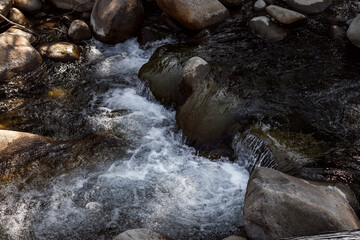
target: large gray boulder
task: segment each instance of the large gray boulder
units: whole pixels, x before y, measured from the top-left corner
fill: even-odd
[[[331,0],[284,0],[285,4],[286,3],[295,10],[299,11],[303,13],[316,13],[321,12],[327,9],[331,3]]]
[[[173,18],[186,28],[193,30],[200,30],[214,24],[219,23],[223,21],[230,16],[229,11],[217,0],[176,0],[178,1],[170,0],[157,0],[158,6],[167,14]]]
[[[291,176],[272,169],[264,168],[258,168],[253,171],[250,177],[245,198],[244,209],[244,224],[247,235],[251,239],[279,239],[289,237],[313,235],[335,231],[350,230],[360,229],[360,222],[354,211],[358,206],[357,200],[351,190],[342,184],[330,183],[323,183],[308,181]]]
[[[249,26],[257,35],[266,40],[273,41],[280,41],[282,40],[288,35],[287,30],[280,26],[272,22],[271,21],[268,17],[264,16],[258,16],[260,17],[255,17],[250,21]]]
[[[306,18],[305,15],[279,6],[273,5],[269,5],[271,6],[266,7],[266,11],[274,18],[278,21],[284,24],[290,24]]]
[[[42,3],[41,0],[14,0],[14,6],[19,9],[25,12],[29,12],[30,13],[39,11],[42,7]]]
[[[113,240],[135,240],[133,239],[140,240],[171,240],[170,238],[158,232],[146,229],[133,229],[124,232],[114,238]]]
[[[12,0],[1,0],[0,3],[0,14],[6,17],[8,14],[12,6]],[[0,22],[1,24],[4,20],[1,16],[0,18]]]
[[[140,26],[142,22],[144,15],[144,11],[143,6],[140,0],[104,0],[100,1],[97,1],[92,11],[91,16],[91,25],[93,32],[94,36],[99,40],[105,43],[114,44],[118,43],[127,39],[132,36],[135,32]]]
[[[10,80],[17,75],[21,75],[36,69],[41,66],[42,62],[42,58],[36,50],[24,36],[13,34],[8,34],[6,32],[0,35],[0,82],[6,82]]]
[[[22,132],[4,130],[0,130],[0,178],[5,177],[14,172],[28,163],[35,160],[46,151],[42,151],[50,144],[51,140],[47,138],[38,135]]]
[[[74,10],[78,12],[84,12],[91,11],[93,7],[96,0],[50,0],[52,4],[53,4],[58,8],[68,10]]]
[[[360,48],[360,13],[351,23],[347,31],[347,36],[352,43],[356,46]]]

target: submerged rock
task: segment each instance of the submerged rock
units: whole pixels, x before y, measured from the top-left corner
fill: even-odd
[[[78,42],[85,40],[91,39],[92,36],[91,31],[89,27],[84,21],[78,20],[74,20],[71,24],[69,28],[68,33],[69,36],[73,41]]]
[[[8,18],[12,21],[19,24],[24,26],[28,26],[28,21],[22,12],[16,8],[12,8],[10,11],[9,17]]]
[[[0,14],[6,17],[8,14],[11,8],[12,4],[12,0],[4,0],[0,1]],[[0,18],[0,22],[1,24],[4,20],[1,16]]]
[[[351,23],[347,31],[347,36],[352,43],[356,46],[360,48],[360,13]]]
[[[284,0],[289,6],[298,11],[305,13],[318,13],[323,11],[327,9],[331,3],[331,0]]]
[[[58,8],[68,10],[74,10],[78,12],[84,12],[91,11],[95,3],[95,0],[50,0],[52,4],[53,4]]]
[[[18,75],[24,74],[31,71],[36,69],[41,66],[42,62],[41,56],[25,37],[18,35],[5,33],[0,35],[0,82],[5,82],[10,80],[14,77]]]
[[[249,24],[250,28],[254,30],[256,34],[265,39],[272,41],[280,41],[284,39],[287,35],[288,34],[286,30],[286,29],[273,23],[268,17],[264,16],[259,16],[261,17],[256,17],[251,20]]]
[[[157,0],[158,6],[167,14],[179,22],[183,26],[192,30],[200,30],[214,24],[219,23],[223,21],[230,16],[229,11],[217,0],[180,0],[176,1],[168,0]]]
[[[41,0],[14,0],[14,6],[19,9],[25,12],[27,12],[31,13],[39,11],[42,7],[42,3]]]
[[[142,22],[144,15],[144,9],[142,4],[140,0],[128,0],[120,1],[105,0],[101,1],[97,1],[93,9],[91,16],[91,26],[95,37],[99,40],[105,43],[114,44],[118,43],[127,39],[133,35],[140,26]]]
[[[347,186],[341,184],[331,183],[323,183],[308,181],[290,176],[279,171],[266,168],[259,168],[254,171],[250,177],[245,198],[244,209],[244,224],[247,235],[251,239],[279,239],[289,237],[313,235],[335,231],[360,229],[360,222],[354,211],[358,206],[355,196]]]
[[[38,135],[22,132],[4,130],[0,130],[0,177],[4,177],[14,172],[23,166],[27,163],[34,161],[41,155],[40,151],[50,143],[50,139],[42,137]]]
[[[80,59],[80,49],[77,45],[65,42],[60,42],[58,43],[52,43],[43,45],[39,47],[39,51],[42,56],[50,59],[55,61],[64,62],[70,62],[75,61]]]
[[[114,238],[113,240],[135,240],[133,239],[140,240],[171,240],[170,238],[158,232],[146,229],[133,229],[124,232]]]
[[[274,5],[271,5],[266,8],[266,10],[267,12],[278,21],[284,24],[290,24],[295,22],[306,18],[305,15],[302,14],[285,8]]]

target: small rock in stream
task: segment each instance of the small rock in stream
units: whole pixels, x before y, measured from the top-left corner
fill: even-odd
[[[306,18],[306,16],[302,14],[285,8],[279,6],[273,5],[271,5],[267,7],[266,10],[268,13],[269,14],[278,21],[284,24],[291,24],[298,21]]]
[[[360,48],[360,14],[354,19],[353,19],[347,31],[347,36],[352,43],[356,46]]]
[[[266,2],[263,0],[257,0],[254,5],[254,10],[257,11],[261,11],[265,10],[266,6]]]
[[[28,21],[24,15],[20,10],[16,8],[12,8],[10,11],[8,19],[12,21],[19,24],[24,26],[28,26]]]
[[[273,23],[268,17],[264,16],[259,16],[261,17],[255,17],[251,20],[249,24],[250,28],[254,30],[256,34],[263,38],[268,40],[271,41],[279,41],[284,39],[288,34],[286,29]]]
[[[331,0],[285,0],[283,1],[289,5],[289,6],[295,10],[305,13],[317,13],[322,12],[328,8],[331,3]]]
[[[92,36],[91,31],[89,27],[84,21],[78,20],[74,20],[71,24],[69,28],[68,33],[69,36],[73,41],[78,42],[91,39]]]
[[[60,42],[58,43],[52,43],[43,45],[39,47],[39,51],[42,56],[50,59],[55,61],[64,62],[70,62],[75,61],[80,59],[80,49],[77,45],[65,42]]]

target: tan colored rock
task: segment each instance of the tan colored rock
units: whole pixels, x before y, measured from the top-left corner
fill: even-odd
[[[73,41],[78,42],[85,40],[91,39],[92,37],[91,31],[89,27],[84,21],[78,20],[74,20],[71,24],[69,28],[68,33],[69,36]]]
[[[269,5],[271,6],[266,7],[266,11],[274,18],[278,21],[284,24],[291,24],[300,20],[302,20],[306,18],[306,16],[302,14],[285,8],[279,6],[273,5]]]
[[[0,3],[0,14],[6,17],[7,17],[8,13],[9,13],[12,5],[12,0],[1,0]],[[4,20],[4,19],[0,17],[0,22],[1,24]]]
[[[54,61],[65,62],[72,62],[80,59],[80,49],[77,45],[65,42],[61,42],[57,43],[52,43],[43,45],[39,47],[39,51],[42,56],[50,59]]]
[[[29,133],[13,131],[5,130],[0,130],[0,177],[4,177],[14,172],[18,169],[25,165],[25,164],[35,160],[41,155],[40,152],[44,152],[44,148],[50,143],[50,139],[42,137],[41,136]]]
[[[354,194],[349,188],[342,184],[330,183],[322,183],[300,179],[269,168],[256,168],[251,175],[247,188],[244,205],[244,224],[247,235],[250,239],[280,239],[299,236],[309,236],[324,233],[348,230],[355,230],[360,228],[360,222],[354,210],[358,207],[358,203]]]
[[[42,62],[41,56],[25,37],[19,35],[4,33],[0,35],[0,82],[6,82],[10,80],[17,75],[21,75],[36,69],[41,66]]]
[[[24,26],[28,26],[28,21],[27,19],[21,11],[16,8],[12,8],[10,11],[9,17],[8,18],[12,21],[19,24]]]
[[[229,11],[217,0],[179,0],[175,1],[171,0],[157,0],[158,6],[167,14],[176,20],[182,25],[187,28],[193,30],[200,30],[214,24],[219,23],[223,21],[230,16]]]
[[[144,15],[144,9],[142,5],[141,0],[124,0],[120,1],[108,0],[104,0],[100,1],[97,1],[93,9],[91,16],[91,27],[93,31],[94,36],[99,40],[105,43],[114,44],[118,43],[127,39],[131,37],[140,26],[142,22]]]
[[[133,229],[122,233],[113,239],[114,240],[135,240],[133,239],[140,240],[171,240],[170,238],[158,232],[146,229]]]
[[[14,6],[19,9],[25,12],[29,12],[30,13],[39,11],[42,7],[42,4],[40,0],[14,0]]]
[[[36,36],[33,34],[17,26],[11,26],[6,32],[7,34],[20,36],[24,37],[31,43],[32,43],[36,40]]]

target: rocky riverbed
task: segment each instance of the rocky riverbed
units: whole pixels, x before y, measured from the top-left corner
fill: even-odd
[[[350,0],[259,0],[255,1],[221,0],[155,0],[74,0],[5,0],[0,3],[0,187],[0,239],[266,239],[298,237],[359,229],[360,167],[360,59],[360,4]],[[356,237],[357,231],[338,234]]]

